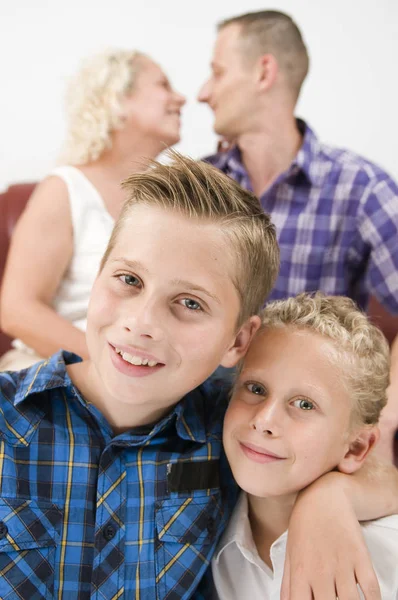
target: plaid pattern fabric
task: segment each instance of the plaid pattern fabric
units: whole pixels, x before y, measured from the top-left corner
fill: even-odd
[[[236,499],[236,489],[222,453],[221,431],[225,400],[212,396],[211,386],[200,388],[189,394],[160,422],[149,428],[141,428],[113,437],[109,424],[95,407],[86,403],[72,384],[64,366],[80,359],[73,354],[62,352],[26,370],[0,375],[0,599],[44,599],[171,600],[208,597],[196,588],[206,572],[217,542]],[[198,471],[206,473],[207,466],[215,467],[220,483],[206,488],[206,476],[195,489],[188,489]],[[176,480],[170,492],[169,477],[175,465],[188,475],[187,482]],[[204,580],[201,585],[204,591],[208,583]]]
[[[348,151],[329,147],[320,143],[310,128],[302,120],[296,120],[303,135],[303,144],[289,169],[279,177],[261,196],[260,201],[265,211],[270,214],[276,227],[281,251],[281,266],[278,280],[268,300],[282,299],[305,291],[321,290],[328,294],[349,296],[366,310],[370,292],[392,313],[398,313],[398,187],[384,171],[362,158]],[[248,175],[242,163],[239,149],[236,147],[225,153],[216,154],[205,159],[234,179],[243,187],[252,191]]]

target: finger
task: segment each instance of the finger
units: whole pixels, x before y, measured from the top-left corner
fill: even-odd
[[[292,580],[292,571],[287,554],[286,556],[283,575],[280,596],[280,600],[313,600],[311,588],[305,579],[302,572],[300,574],[300,568],[294,570],[294,575]]]
[[[336,582],[336,595],[339,600],[361,600],[361,598],[355,577],[353,572],[349,571],[346,573],[339,577]]]
[[[382,600],[380,588],[376,575],[373,568],[369,569],[357,568],[356,571],[356,579],[364,596],[365,600]]]
[[[293,586],[290,581],[289,588],[289,593],[288,600],[313,600],[313,596],[312,591],[310,585],[306,582],[301,583],[296,581]],[[335,597],[332,599],[335,600]]]
[[[280,596],[280,600],[290,600],[290,594],[289,590],[290,586],[290,561],[288,557],[288,555],[286,555],[285,559],[283,575],[282,579]]]
[[[320,573],[314,574],[314,579],[312,583],[312,592],[314,600],[336,600],[337,595],[335,582],[333,577],[323,572],[321,576],[320,577]]]

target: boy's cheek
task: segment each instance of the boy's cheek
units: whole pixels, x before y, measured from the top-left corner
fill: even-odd
[[[101,293],[95,294],[93,289],[93,293],[89,304],[88,313],[88,322],[97,325],[101,325],[106,324],[112,321],[115,314],[118,303],[113,294],[108,291],[101,291]]]
[[[231,400],[226,413],[224,423],[224,429],[225,435],[231,435],[232,432],[238,428],[244,428],[250,420],[250,416],[244,406],[242,402],[240,402],[238,397],[234,395]]]

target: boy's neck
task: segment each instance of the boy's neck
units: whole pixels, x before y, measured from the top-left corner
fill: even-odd
[[[270,558],[270,549],[272,545],[288,528],[290,518],[297,495],[282,496],[267,498],[261,498],[254,496],[248,495],[249,518],[254,542],[260,557],[272,569],[272,564]]]
[[[148,404],[141,405],[137,404],[132,405],[119,402],[115,399],[107,397],[106,391],[98,387],[98,377],[96,376],[94,364],[89,360],[68,365],[67,371],[74,385],[86,401],[94,406],[101,412],[108,422],[112,429],[115,436],[132,429],[145,426],[154,425],[162,419],[167,414],[173,410],[174,406],[160,410]]]

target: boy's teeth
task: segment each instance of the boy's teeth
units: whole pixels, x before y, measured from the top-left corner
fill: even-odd
[[[148,358],[142,358],[138,356],[132,355],[130,353],[122,351],[117,348],[115,348],[116,351],[125,361],[137,366],[143,366],[141,365],[152,367],[156,366],[158,364],[156,361],[147,359]]]

